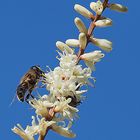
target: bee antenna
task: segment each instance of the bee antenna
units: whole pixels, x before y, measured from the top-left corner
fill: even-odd
[[[10,104],[9,105],[10,108],[14,102],[16,98],[16,94],[15,94]]]

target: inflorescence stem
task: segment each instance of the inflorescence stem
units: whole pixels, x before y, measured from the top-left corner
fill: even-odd
[[[49,127],[46,131],[45,135],[41,135],[40,133],[38,140],[44,140],[47,134],[48,134],[49,129]]]

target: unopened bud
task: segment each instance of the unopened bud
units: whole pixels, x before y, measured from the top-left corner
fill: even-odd
[[[87,33],[87,29],[83,22],[80,18],[76,17],[74,21],[77,28],[78,28],[79,32]]]
[[[98,27],[102,27],[111,26],[112,24],[112,20],[108,18],[107,19],[99,20],[95,22],[95,25]]]
[[[101,51],[92,51],[94,52],[86,53],[82,55],[81,56],[80,58],[85,61],[91,61],[98,62],[102,59],[101,58],[105,57],[104,56],[103,52],[102,54]]]
[[[67,41],[66,39],[66,44],[69,46],[78,47],[79,45],[79,40],[75,39],[68,39]]]
[[[93,15],[89,10],[82,6],[78,4],[75,4],[74,9],[79,13],[85,17],[87,18],[91,18]]]
[[[73,50],[66,44],[60,41],[57,41],[56,44],[57,48],[61,50],[62,51],[67,51],[69,53],[73,53]]]
[[[91,36],[90,40],[93,44],[97,46],[103,50],[109,52],[112,50],[112,42],[105,39],[101,39],[93,38]]]
[[[109,7],[112,11],[113,10],[120,12],[127,12],[128,10],[128,8],[120,4],[110,4]]]
[[[80,33],[79,35],[79,39],[80,47],[81,49],[85,49],[85,48],[87,44],[87,38],[85,33]]]

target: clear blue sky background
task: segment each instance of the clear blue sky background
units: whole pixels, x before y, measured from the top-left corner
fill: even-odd
[[[58,65],[58,61],[55,58],[57,54],[56,52],[55,43],[58,39],[64,41],[69,38],[77,38],[78,32],[73,22],[75,16],[80,16],[73,9],[74,4],[77,3],[84,5],[88,8],[91,0],[62,0],[60,1],[54,0],[0,0],[0,66],[1,64],[0,73],[0,105],[1,109],[0,122],[0,139],[13,140],[21,140],[18,136],[11,132],[11,128],[17,123],[20,123],[24,127],[31,122],[31,116],[35,113],[28,105],[17,101],[10,108],[9,105],[12,99],[15,94],[16,88],[22,75],[28,70],[31,65],[40,64],[44,70],[46,65],[48,65],[52,68]],[[106,54],[106,57],[101,62],[97,64],[97,71],[93,74],[97,78],[96,89],[90,88],[87,94],[87,99],[80,107],[80,119],[76,121],[73,127],[73,131],[77,133],[75,140],[140,140],[140,87],[139,83],[140,77],[140,61],[140,53],[139,55],[140,48],[139,43],[140,39],[139,34],[140,30],[139,26],[140,20],[139,7],[140,3],[139,1],[125,0],[113,0],[111,1],[121,3],[129,7],[129,12],[125,14],[114,12],[108,10],[104,14],[113,19],[114,24],[111,28],[97,29],[95,31],[95,36],[112,40],[114,44],[112,53]],[[67,139],[60,136],[50,131],[47,140],[63,140]],[[95,48],[89,45],[89,50],[93,50]],[[85,23],[88,25],[88,20],[84,19]]]

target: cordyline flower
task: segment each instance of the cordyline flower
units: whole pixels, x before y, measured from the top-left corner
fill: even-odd
[[[69,131],[69,126],[65,128],[66,127],[63,127],[59,126],[55,124],[53,125],[52,126],[52,130],[61,135],[65,137],[72,138],[76,137],[76,133],[75,135],[70,129]]]
[[[66,44],[60,41],[57,41],[56,43],[56,47],[62,51],[66,51],[65,50],[69,53],[73,53],[73,50]]]
[[[98,27],[105,27],[113,25],[112,24],[112,20],[108,18],[100,20],[99,20],[95,22],[95,25]]]
[[[29,102],[32,107],[36,109],[36,114],[43,117],[48,118],[48,119],[52,117],[50,115],[52,114],[49,114],[49,109],[53,107],[54,107],[54,103],[52,102],[51,101],[49,96],[45,95],[41,97],[39,97],[41,98],[37,100],[37,99],[32,100]]]
[[[112,50],[112,42],[108,40],[104,39],[99,39],[91,37],[90,40],[93,44],[97,46],[103,50],[109,52]]]
[[[78,28],[79,32],[87,34],[86,33],[88,32],[86,27],[82,20],[80,18],[76,17],[74,21],[77,28]]]
[[[99,0],[96,2],[92,2],[90,3],[90,7],[93,11],[99,15],[101,15],[101,14],[103,10],[103,5],[101,1]]]
[[[35,110],[37,117],[37,123],[35,117],[32,117],[32,126],[27,126],[25,130],[18,124],[11,130],[25,140],[34,140],[34,136],[38,134],[39,136],[39,140],[44,140],[48,130],[52,130],[57,133],[63,136],[67,137],[72,138],[76,136],[71,130],[72,125],[76,118],[78,118],[78,111],[79,113],[78,105],[82,102],[84,98],[83,94],[89,90],[85,89],[88,85],[92,86],[96,79],[92,75],[92,73],[95,69],[95,64],[100,61],[105,55],[100,50],[96,50],[89,52],[85,52],[89,42],[103,50],[108,52],[112,50],[112,42],[105,39],[100,39],[93,37],[92,33],[95,27],[104,27],[112,25],[112,20],[101,15],[106,8],[110,8],[110,9],[118,11],[123,12],[127,11],[127,8],[119,4],[109,4],[107,0],[102,1],[100,0],[96,2],[90,2],[90,8],[97,14],[93,16],[93,13],[86,8],[78,4],[75,4],[74,9],[83,16],[91,21],[89,28],[86,28],[85,24],[80,18],[76,17],[74,21],[76,26],[80,32],[77,38],[79,39],[68,39],[64,42],[58,41],[56,43],[56,47],[60,50],[56,52],[60,55],[56,58],[59,60],[59,65],[53,69],[49,69],[44,75],[42,84],[46,86],[47,94],[33,99],[28,102]],[[85,61],[86,66],[84,67],[78,62],[81,60]],[[77,48],[79,50],[77,54],[75,53]],[[40,139],[40,136],[43,136],[43,138]]]
[[[104,54],[100,52],[102,51],[94,51],[92,52],[81,55],[81,57],[80,58],[85,61],[86,65],[92,69],[93,70],[95,70],[95,66],[94,65],[95,63],[100,61],[102,57],[103,59],[104,55]]]
[[[127,12],[128,11],[127,7],[124,6],[120,4],[110,4],[109,7],[112,11],[113,10],[120,12]]]
[[[80,33],[79,36],[80,47],[81,49],[85,49],[85,48],[87,44],[87,38],[85,33]]]
[[[90,68],[85,68],[83,69],[81,65],[78,65],[76,64],[77,56],[73,54],[69,54],[68,52],[64,52],[60,53],[59,51],[60,58],[58,58],[60,62],[60,66],[56,67],[52,72],[52,70],[46,74],[46,82],[47,90],[49,90],[52,95],[58,98],[62,96],[68,98],[66,97],[76,98],[78,104],[79,101],[80,103],[81,98],[82,98],[80,94],[75,94],[77,93],[77,89],[83,85],[85,85],[89,83],[89,79],[93,79],[92,75],[91,77],[92,70],[91,72]]]
[[[27,126],[25,130],[22,128],[20,124],[16,124],[18,125],[16,126],[12,129],[13,132],[17,134],[22,138],[25,140],[34,140],[34,136],[38,134],[38,133],[44,135],[44,133],[46,133],[47,128],[51,126],[53,124],[57,122],[51,121],[45,121],[45,118],[39,119],[39,117],[37,117],[37,122],[38,120],[37,124],[34,116],[32,116],[32,124],[31,126]]]
[[[89,10],[82,6],[78,4],[75,4],[74,9],[79,13],[85,17],[90,19],[93,15]]]
[[[67,41],[66,39],[66,44],[69,46],[75,47],[79,47],[80,43],[79,44],[79,40],[75,39],[68,39]]]

